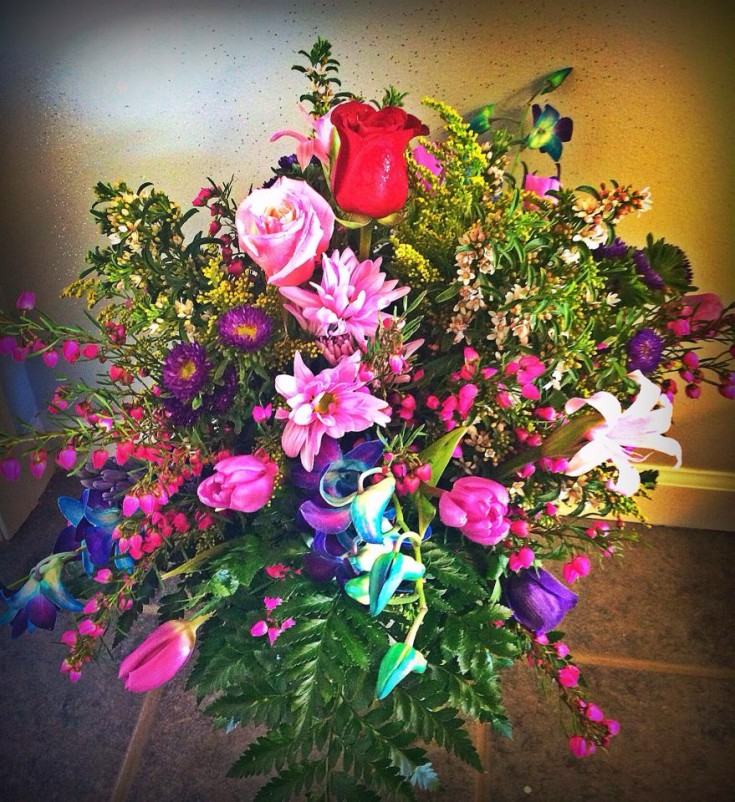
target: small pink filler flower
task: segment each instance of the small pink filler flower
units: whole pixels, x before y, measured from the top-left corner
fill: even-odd
[[[194,648],[197,629],[209,616],[200,616],[190,620],[169,620],[155,630],[129,655],[121,663],[118,676],[124,681],[126,690],[133,692],[146,692],[165,684],[176,674],[189,658]]]
[[[287,420],[282,437],[282,445],[285,453],[290,457],[300,456],[302,464],[307,471],[311,471],[325,435],[338,440],[348,432],[362,432],[373,424],[384,425],[390,421],[390,408],[386,402],[372,396],[359,376],[360,354],[356,353],[348,357],[343,357],[336,367],[325,369],[316,375],[304,364],[300,352],[296,352],[294,360],[294,375],[280,374],[275,381],[276,391],[285,398],[290,409],[279,409],[276,413],[277,418]]]

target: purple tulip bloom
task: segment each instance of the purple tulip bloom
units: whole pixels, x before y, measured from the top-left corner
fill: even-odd
[[[523,626],[535,633],[541,634],[555,628],[565,616],[577,603],[578,596],[567,588],[548,572],[542,569],[527,569],[511,575],[504,580],[503,589],[506,604],[512,610],[514,618]]]

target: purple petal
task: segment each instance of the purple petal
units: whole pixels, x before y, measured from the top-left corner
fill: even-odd
[[[304,556],[304,567],[310,578],[316,581],[326,581],[334,577],[338,567],[342,563],[332,558],[310,552]]]
[[[77,538],[77,526],[71,525],[61,530],[57,538],[53,549],[53,553],[58,553],[71,551],[75,551],[81,542],[81,538]]]
[[[93,525],[85,520],[77,528],[77,536],[85,543],[91,560],[94,565],[106,565],[110,558],[112,540],[111,531]]]
[[[320,451],[315,455],[314,464],[312,471],[307,471],[300,462],[292,466],[290,474],[290,482],[297,487],[312,492],[318,492],[321,475],[330,464],[341,457],[341,449],[338,442],[331,437],[325,436],[322,440]]]
[[[504,583],[503,590],[507,604],[513,612],[515,619],[525,627],[533,632],[542,633],[554,629],[577,602],[577,595],[570,591],[550,574],[542,569],[536,570],[531,569],[521,571],[508,577]]]
[[[16,639],[28,629],[28,616],[24,607],[17,614],[11,622],[11,638]]]
[[[333,557],[340,557],[350,550],[353,540],[349,535],[343,534],[328,534],[322,531],[316,531],[311,547],[314,552]]]
[[[337,509],[317,506],[314,502],[309,500],[303,503],[300,508],[300,512],[306,522],[316,530],[329,534],[337,534],[347,529],[351,523],[351,513],[349,507]]]
[[[52,630],[55,624],[57,615],[57,609],[54,604],[42,595],[40,594],[36,596],[26,605],[25,610],[29,620],[37,627],[48,630]]]
[[[571,139],[573,131],[573,120],[569,117],[563,117],[559,119],[554,127],[554,132],[562,142],[566,142]]]

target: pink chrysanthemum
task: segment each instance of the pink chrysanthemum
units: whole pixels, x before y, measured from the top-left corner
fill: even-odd
[[[276,391],[285,398],[290,409],[279,409],[275,417],[287,420],[282,437],[282,445],[285,453],[292,458],[300,455],[302,464],[307,471],[311,471],[325,435],[338,440],[348,432],[361,432],[373,424],[384,425],[390,421],[389,406],[385,401],[372,396],[359,376],[360,354],[343,357],[336,367],[326,369],[315,375],[305,365],[298,351],[294,359],[294,375],[280,374],[275,381]]]
[[[386,275],[379,270],[382,259],[359,261],[353,251],[348,248],[341,253],[335,250],[331,256],[324,255],[321,285],[310,282],[316,293],[297,287],[280,287],[281,293],[293,303],[283,305],[298,321],[304,329],[318,337],[337,337],[348,334],[363,348],[366,343],[366,338],[374,336],[380,321],[380,312],[396,300],[407,294],[411,288],[405,287],[396,289],[398,282],[394,280],[386,280]]]

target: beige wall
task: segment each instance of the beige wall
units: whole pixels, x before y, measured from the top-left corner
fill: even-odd
[[[611,0],[595,3],[519,0],[500,2],[354,0],[350,2],[99,2],[38,0],[1,13],[2,95],[2,279],[8,297],[32,285],[42,304],[68,319],[80,318],[69,302],[58,303],[57,293],[76,273],[96,236],[87,212],[93,184],[100,179],[153,180],[183,202],[193,197],[207,176],[225,180],[234,174],[240,194],[269,175],[268,165],[284,152],[282,144],[267,143],[273,130],[301,125],[295,104],[304,80],[289,69],[299,48],[308,49],[318,33],[331,40],[347,87],[377,98],[389,82],[410,93],[409,110],[420,113],[419,98],[430,93],[466,111],[492,100],[511,111],[526,97],[528,82],[550,70],[571,64],[575,72],[552,102],[575,119],[575,137],[562,158],[566,184],[595,183],[613,178],[653,189],[653,211],[623,224],[619,233],[630,242],[641,243],[649,230],[679,244],[689,255],[701,288],[733,298],[733,192],[732,15],[720,0]],[[675,432],[683,442],[687,467],[734,471],[733,406],[711,392],[697,403],[679,402]],[[531,168],[550,165],[545,156]]]

